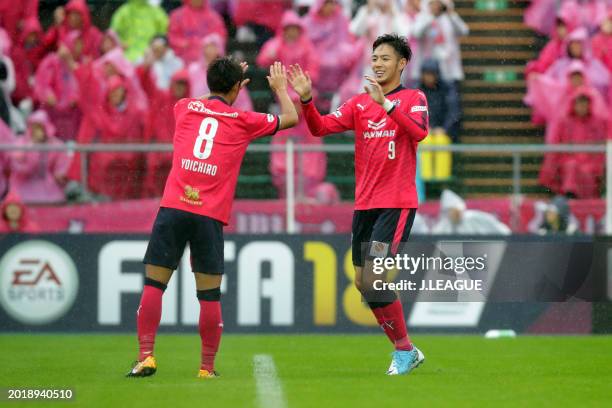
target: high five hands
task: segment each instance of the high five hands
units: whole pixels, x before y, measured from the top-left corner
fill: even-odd
[[[270,71],[267,77],[268,82],[271,89],[276,93],[287,90],[287,74],[286,69],[281,62],[276,61],[270,67]]]
[[[312,82],[310,77],[308,73],[303,71],[299,64],[289,66],[288,76],[288,80],[292,87],[295,91],[300,97],[302,101],[309,100],[312,96]]]

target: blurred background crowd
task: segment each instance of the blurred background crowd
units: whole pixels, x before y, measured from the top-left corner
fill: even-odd
[[[452,1],[388,0],[348,1],[332,0],[189,0],[169,2],[132,0],[117,5],[105,27],[94,24],[91,16],[98,11],[84,0],[72,0],[53,9],[50,21],[41,22],[38,0],[24,0],[19,8],[10,0],[0,0],[0,46],[1,58],[0,133],[3,143],[60,145],[70,141],[81,143],[171,143],[173,133],[173,105],[180,98],[201,96],[207,93],[206,69],[209,62],[227,52],[229,42],[252,43],[257,49],[252,70],[265,69],[276,59],[288,64],[299,63],[309,71],[314,81],[319,109],[328,112],[362,90],[363,76],[368,68],[371,44],[378,35],[394,31],[408,37],[414,53],[413,61],[403,78],[405,86],[421,86],[428,95],[432,111],[432,129],[457,138],[460,113],[458,86],[463,77],[458,37],[468,33],[467,24],[454,12]],[[81,198],[87,192],[70,183],[80,181],[83,167],[79,156],[67,153],[13,152],[0,155],[0,195],[15,193],[26,203],[58,203],[70,198]],[[128,199],[160,196],[171,161],[170,153],[121,153],[93,153],[87,158],[89,198]],[[330,202],[339,198],[335,185],[325,182],[327,156],[321,152],[304,153],[304,165],[295,169],[302,176],[304,197]],[[281,151],[270,155],[269,170],[280,197],[285,195],[285,156]],[[272,141],[282,145],[290,137],[303,144],[320,144],[322,139],[312,137],[303,121],[297,128],[285,131]],[[254,109],[249,92],[243,92],[235,105],[240,110]],[[249,58],[237,50],[235,58]]]
[[[371,44],[378,35],[392,31],[408,37],[414,56],[402,79],[404,86],[423,89],[430,105],[430,134],[424,143],[441,145],[463,142],[462,95],[466,80],[460,48],[471,31],[451,0],[186,0],[68,1],[0,0],[0,144],[20,145],[121,144],[171,143],[174,128],[173,105],[180,98],[206,95],[206,66],[218,56],[229,54],[249,62],[250,89],[243,91],[235,106],[244,110],[274,111],[275,103],[265,86],[265,70],[275,60],[304,66],[313,78],[318,108],[327,113],[363,89],[363,75],[368,72]],[[609,111],[612,101],[612,0],[536,0],[517,6],[524,23],[537,32],[544,47],[534,60],[520,66],[519,78],[527,82],[523,102],[530,107],[532,123],[545,127],[545,143],[590,144],[604,142],[612,132]],[[171,152],[95,152],[86,156],[60,149],[50,152],[0,151],[0,199],[32,205],[90,201],[112,201],[160,197],[171,162]],[[603,155],[572,153],[547,153],[538,165],[539,184],[560,200],[540,207],[541,219],[549,208],[561,214],[568,209],[566,198],[600,198],[605,166]],[[301,153],[295,171],[299,179],[299,201],[328,204],[348,198],[335,182],[330,182],[328,156],[323,151]],[[444,181],[437,193],[453,184],[451,153],[421,153],[420,169],[424,179]],[[285,152],[275,151],[266,156],[264,165],[276,197],[285,197]],[[315,145],[325,141],[311,136],[303,121],[296,128],[283,131],[269,143],[281,145],[291,138],[298,144]],[[496,20],[480,23],[486,14],[473,14],[474,9],[487,10],[491,2],[474,1],[469,7],[474,27],[486,25],[494,36]],[[474,42],[489,47],[504,43],[503,33],[493,37],[477,37]],[[489,93],[476,100],[478,104],[503,99]],[[485,63],[489,50],[467,58]],[[470,70],[490,77],[477,66]],[[298,95],[292,95],[299,109]],[[531,229],[538,230],[545,220]],[[456,208],[466,210],[464,202]]]

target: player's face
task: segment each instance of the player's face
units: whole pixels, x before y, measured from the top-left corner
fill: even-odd
[[[405,58],[400,58],[399,56],[393,47],[387,44],[382,44],[373,51],[371,62],[371,67],[377,81],[381,85],[391,82],[399,81],[402,69],[405,67],[407,62]]]

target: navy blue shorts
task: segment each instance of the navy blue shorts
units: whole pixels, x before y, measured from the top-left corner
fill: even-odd
[[[177,269],[187,243],[189,243],[191,254],[191,265],[194,272],[210,274],[224,274],[224,251],[223,224],[219,221],[206,216],[171,208],[161,207],[158,212],[144,259],[142,263],[169,268],[173,270]]]
[[[409,237],[416,213],[416,209],[382,208],[377,209],[355,210],[352,223],[352,258],[354,266],[364,266],[365,260],[377,257],[385,257],[389,255],[395,255],[399,249],[400,244],[407,241]]]

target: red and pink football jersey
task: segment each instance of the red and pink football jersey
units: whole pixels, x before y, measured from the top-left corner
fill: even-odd
[[[160,206],[173,208],[207,216],[227,224],[230,216],[238,176],[243,158],[249,143],[254,139],[263,136],[274,134],[279,129],[279,118],[274,115],[236,110],[227,104],[221,98],[212,96],[208,99],[182,99],[177,102],[174,108],[176,124],[173,142],[174,147],[172,168],[167,179]]]
[[[355,175],[356,179],[355,210],[363,210],[377,208],[418,208],[418,198],[415,184],[417,145],[428,135],[428,104],[425,96],[420,90],[406,89],[400,86],[385,96],[395,105],[389,114],[366,93],[351,98],[336,111],[324,116],[320,115],[312,101],[304,104],[303,109],[306,120],[313,135],[319,136],[353,130],[355,134]]]

